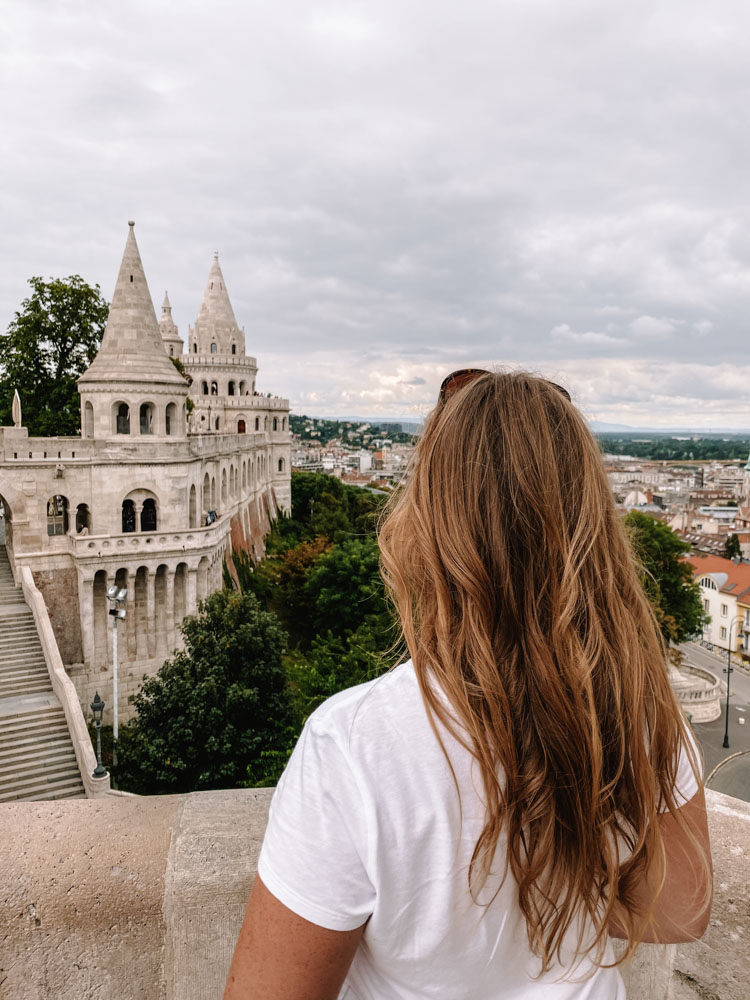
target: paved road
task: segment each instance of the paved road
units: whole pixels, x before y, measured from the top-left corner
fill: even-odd
[[[703,751],[705,762],[705,777],[709,775],[715,766],[740,751],[750,751],[750,672],[734,667],[730,681],[729,716],[729,749],[722,747],[725,732],[726,692],[726,655],[710,652],[698,643],[685,643],[682,647],[687,662],[711,670],[720,680],[722,688],[722,715],[714,722],[697,724],[694,729]],[[710,782],[710,788],[750,802],[750,752],[729,761],[718,770]]]

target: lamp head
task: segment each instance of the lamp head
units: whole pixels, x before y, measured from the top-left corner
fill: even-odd
[[[113,601],[116,597],[118,589],[116,585],[112,585],[107,588],[107,598]]]
[[[127,596],[127,588],[120,588],[117,593],[116,598],[118,602],[122,602],[126,600]]]
[[[90,706],[93,714],[95,723],[101,724],[103,712],[105,706],[105,702],[100,697],[97,690],[95,697]]]

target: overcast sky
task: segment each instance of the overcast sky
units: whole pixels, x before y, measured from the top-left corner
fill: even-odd
[[[289,396],[294,412],[323,415],[422,416],[433,404],[441,378],[454,368],[478,364],[527,366],[566,384],[588,417],[631,425],[750,426],[750,5],[744,0],[632,0],[627,5],[585,0],[394,0],[359,2],[96,0],[5,0],[0,28],[0,201],[1,210],[0,327],[5,328],[27,292],[27,277],[79,274],[111,296],[131,217],[157,311],[166,288],[183,337],[196,317],[214,250],[218,251],[235,312],[260,367],[259,389]]]

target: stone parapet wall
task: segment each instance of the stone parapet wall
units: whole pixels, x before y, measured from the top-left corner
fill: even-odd
[[[3,995],[18,1000],[54,1000],[90,997],[106,1000],[143,996],[153,1000],[219,1000],[249,893],[254,880],[272,789],[255,789],[145,798],[107,796],[99,800],[6,805],[0,813],[0,829],[6,860],[0,877]],[[710,927],[703,940],[686,946],[643,945],[624,974],[631,1000],[743,1000],[747,997],[745,940],[750,932],[750,908],[746,888],[750,872],[750,805],[710,791],[707,795],[715,870],[715,902]]]

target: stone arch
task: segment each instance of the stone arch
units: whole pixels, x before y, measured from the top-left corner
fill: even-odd
[[[66,534],[69,526],[69,503],[67,497],[62,494],[54,494],[48,498],[46,508],[47,536],[63,535]]]
[[[284,473],[285,469],[285,461],[283,457],[278,459],[278,472],[280,473]]]
[[[233,380],[229,380],[227,389],[228,395],[233,396],[235,395],[235,383]]]
[[[255,430],[256,432],[259,431],[259,425],[260,427],[259,421],[259,417],[256,416],[255,421]]]
[[[211,508],[215,510],[216,508],[216,477],[212,475],[211,482]]]
[[[209,393],[209,388],[207,380],[203,380],[201,384],[201,388],[203,396],[204,395],[208,395]]]
[[[210,587],[209,583],[210,579],[210,565],[207,557],[203,556],[200,560],[198,565],[196,582],[197,588],[197,598],[198,602],[204,601],[210,592]]]
[[[243,496],[247,488],[247,464],[244,459],[242,463],[241,482],[241,487]]]
[[[227,476],[226,469],[222,469],[221,476],[221,495],[222,511],[226,508],[227,504]]]
[[[111,412],[111,429],[113,434],[124,434],[128,435],[131,433],[130,410],[129,404],[122,400],[118,400],[112,403]]]
[[[214,395],[214,396],[218,395],[218,384],[215,380],[210,383],[210,395]]]
[[[189,491],[188,509],[189,517],[189,528],[195,528],[198,526],[197,513],[197,493],[195,485],[191,484]]]
[[[237,423],[237,434],[244,434],[246,431],[246,423],[245,419],[243,414],[243,416],[239,417]]]
[[[84,437],[90,439],[94,437],[94,411],[93,404],[87,400],[84,404],[84,420],[83,418]]]
[[[212,505],[211,502],[211,484],[208,472],[206,472],[203,479],[202,494],[202,501],[201,505],[202,513],[202,517],[205,517]]]
[[[153,435],[156,431],[156,407],[151,401],[144,401],[139,406],[138,415],[139,413],[139,431],[140,435]]]
[[[177,433],[177,407],[176,403],[172,401],[167,404],[165,412],[165,432],[168,436]]]
[[[155,646],[157,653],[164,655],[168,653],[169,649],[171,631],[169,618],[168,599],[168,578],[169,570],[166,564],[161,563],[157,566],[155,574],[154,589],[155,618],[154,622],[155,634]]]
[[[278,418],[274,416],[272,423],[272,429],[275,433],[278,429]]]
[[[141,521],[140,526],[142,532],[157,530],[157,504],[154,498],[149,497],[144,500],[141,512]]]
[[[92,529],[91,517],[88,505],[85,503],[81,503],[76,506],[75,529],[76,534],[80,534],[85,531],[86,534],[90,533]]]
[[[149,655],[148,642],[150,632],[147,611],[147,589],[148,569],[144,564],[137,568],[134,578],[131,609],[132,623],[136,648],[135,656],[139,659],[147,659]]]

